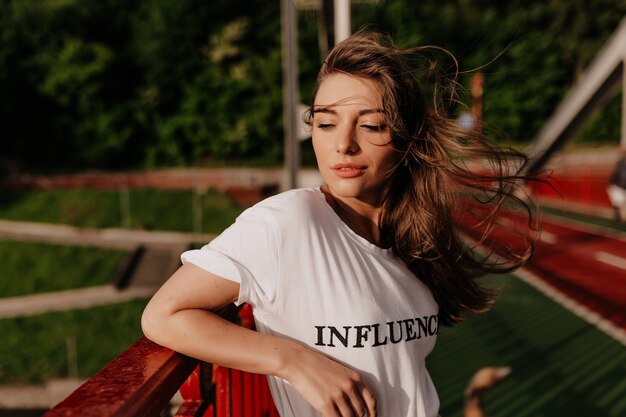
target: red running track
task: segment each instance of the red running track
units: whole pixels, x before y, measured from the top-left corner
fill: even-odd
[[[626,234],[611,231],[546,216],[542,222],[542,230],[541,239],[533,259],[527,268],[549,284],[623,329],[626,329]]]
[[[553,288],[621,328],[626,330],[626,233],[622,233],[550,216],[544,216],[541,223],[541,235],[532,260],[525,268]],[[521,241],[519,231],[524,229],[516,217],[508,212],[500,224],[495,227],[491,239],[485,242],[486,247],[493,246],[496,251],[499,243],[504,242],[509,246],[515,248]],[[477,238],[479,234],[477,225],[481,216],[475,210],[473,215],[465,213],[464,217],[465,231],[470,237]]]

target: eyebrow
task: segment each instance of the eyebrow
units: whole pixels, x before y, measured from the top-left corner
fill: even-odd
[[[313,108],[312,112],[313,114],[320,113],[326,114],[337,115],[337,111],[330,107],[316,107],[318,108]],[[384,113],[383,109],[378,108],[380,109],[364,109],[358,112],[358,115],[361,116],[369,114],[378,113]]]

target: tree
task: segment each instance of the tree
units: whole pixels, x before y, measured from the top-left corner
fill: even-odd
[[[279,1],[249,0],[243,8],[235,8],[228,0],[145,0],[141,2],[114,0],[83,2],[76,0],[3,0],[0,4],[0,123],[4,145],[0,165],[17,165],[29,170],[149,167],[251,159],[272,163],[282,162],[282,84]],[[435,1],[388,0],[376,3],[354,3],[353,11],[354,28],[368,23],[391,32],[399,45],[434,44],[446,48],[459,59],[460,83],[468,88],[472,71],[478,68],[485,74],[484,114],[492,137],[523,142],[532,138],[626,13],[626,3],[616,0],[509,0],[501,3],[488,0]],[[299,57],[301,97],[308,104],[320,63],[317,12],[299,12]],[[603,132],[603,136],[617,135],[619,112],[611,110],[596,116],[586,132]],[[451,61],[442,53],[437,59],[442,75],[455,71]],[[469,104],[468,94],[460,89],[460,98]],[[423,77],[427,92],[430,79]]]

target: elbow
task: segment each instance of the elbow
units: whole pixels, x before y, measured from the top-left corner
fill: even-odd
[[[163,344],[159,341],[162,339],[161,334],[164,333],[163,325],[164,323],[164,319],[159,313],[156,308],[149,303],[144,310],[141,319],[141,328],[143,333],[145,337],[154,342],[158,344]]]

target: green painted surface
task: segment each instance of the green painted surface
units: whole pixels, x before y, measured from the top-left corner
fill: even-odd
[[[503,288],[491,312],[468,318],[464,324],[441,329],[435,351],[429,356],[428,366],[441,399],[441,416],[446,417],[462,416],[463,392],[471,376],[482,367],[495,366],[508,366],[512,368],[511,374],[488,391],[484,398],[484,408],[489,417],[560,416],[594,417],[599,416],[626,416],[626,347],[542,294],[535,289],[514,276],[487,277],[488,284]]]

